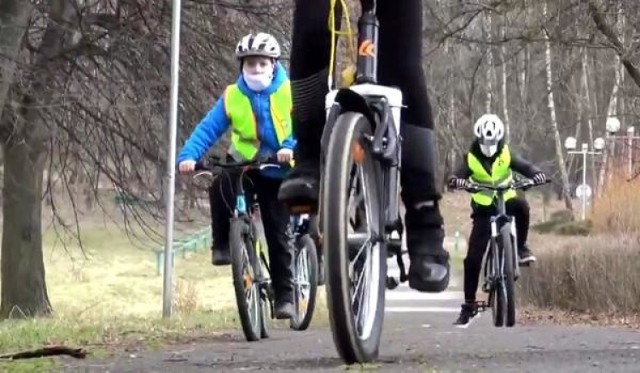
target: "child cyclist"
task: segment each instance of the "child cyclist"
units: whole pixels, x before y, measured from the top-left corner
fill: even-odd
[[[537,167],[511,151],[504,140],[505,127],[500,118],[493,114],[485,114],[478,119],[474,126],[475,139],[469,151],[463,159],[464,161],[449,179],[450,187],[461,189],[468,185],[469,180],[473,182],[498,184],[512,181],[514,171],[532,179],[537,185],[546,182],[546,175]],[[477,314],[476,297],[482,262],[490,235],[490,217],[495,211],[495,197],[489,192],[473,193],[471,203],[473,224],[468,244],[468,251],[464,263],[464,286],[465,302],[462,306],[461,312],[455,324],[466,325]],[[505,193],[505,206],[508,213],[515,217],[519,263],[525,264],[537,260],[526,245],[529,226],[529,205],[525,199],[517,196],[513,189]]]
[[[196,162],[216,143],[230,126],[232,130],[232,142],[228,157],[232,161],[252,160],[256,157],[276,155],[279,162],[284,164],[293,161],[293,152],[296,142],[292,134],[291,117],[291,97],[290,82],[285,70],[278,61],[281,54],[280,46],[274,37],[265,33],[245,35],[236,46],[235,56],[240,61],[241,73],[235,83],[227,86],[222,96],[196,127],[178,156],[179,171],[183,173],[194,171]],[[287,231],[290,217],[287,209],[277,201],[278,190],[287,170],[270,168],[251,174],[251,181],[260,203],[262,216],[269,253],[271,273],[275,294],[275,316],[279,319],[290,319],[294,313],[291,263],[292,257],[289,247]],[[230,261],[229,234],[229,222],[234,194],[234,179],[240,175],[229,175],[230,179],[217,176],[209,190],[213,234],[212,261],[214,265],[228,265]]]

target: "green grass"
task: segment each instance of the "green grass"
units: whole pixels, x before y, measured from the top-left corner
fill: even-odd
[[[174,282],[173,307],[175,316],[170,320],[162,320],[162,276],[156,274],[154,249],[158,246],[149,243],[146,248],[133,245],[124,232],[112,226],[87,228],[82,231],[84,251],[69,237],[59,237],[53,232],[46,232],[43,238],[46,275],[49,296],[54,312],[51,317],[28,320],[6,320],[0,322],[0,354],[38,348],[46,345],[65,344],[74,347],[87,347],[92,351],[108,350],[144,340],[146,345],[160,344],[200,335],[211,335],[222,329],[234,329],[238,327],[233,289],[229,267],[213,267],[210,263],[210,250],[202,247],[198,252],[187,253],[186,259],[176,254]]]

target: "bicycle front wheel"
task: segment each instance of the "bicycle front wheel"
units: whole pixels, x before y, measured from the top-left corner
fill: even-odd
[[[504,325],[504,321],[506,293],[504,289],[504,282],[502,278],[502,257],[499,244],[492,240],[487,257],[485,265],[488,266],[489,277],[490,279],[489,303],[492,313],[493,324],[497,327],[501,327]]]
[[[506,310],[505,317],[505,323],[507,327],[514,327],[516,320],[516,307],[514,283],[514,270],[516,265],[514,247],[512,241],[511,228],[508,224],[503,226],[500,231],[504,262],[504,272],[503,282],[504,286]]]
[[[372,128],[367,119],[360,113],[348,112],[340,115],[332,131],[328,145],[323,181],[321,208],[327,299],[333,339],[340,356],[347,364],[367,362],[377,358],[384,316],[386,265],[387,256],[385,242],[380,239],[384,235],[378,182],[379,164],[372,158],[366,138],[372,136]]]
[[[256,270],[258,262],[250,226],[247,222],[241,219],[235,219],[231,223],[229,236],[230,242],[232,273],[237,306],[241,324],[245,336],[248,341],[255,341],[259,340],[261,335],[262,313],[260,287]]]

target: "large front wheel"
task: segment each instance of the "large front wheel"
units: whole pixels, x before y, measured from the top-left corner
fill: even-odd
[[[381,208],[379,201],[381,190],[377,183],[379,164],[372,158],[366,138],[372,136],[372,128],[367,119],[359,113],[347,112],[338,118],[330,136],[326,157],[321,199],[322,228],[325,265],[327,300],[334,342],[341,357],[347,364],[367,362],[377,358],[384,316],[386,264],[386,245],[380,238],[384,235]]]

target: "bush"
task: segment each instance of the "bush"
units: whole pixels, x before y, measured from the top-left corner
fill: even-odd
[[[620,315],[631,315],[640,313],[640,243],[636,236],[600,236],[587,238],[577,237],[568,239],[564,244],[557,245],[557,238],[547,244],[536,245],[537,265],[526,270],[518,281],[519,285],[519,300],[522,304],[545,308],[554,308],[569,311],[588,313],[612,313]],[[550,238],[541,238],[546,242]]]
[[[560,210],[552,213],[548,221],[542,222],[532,226],[531,228],[535,231],[542,234],[552,234],[568,236],[586,236],[590,234],[592,226],[591,221],[574,221],[571,214],[568,210]]]
[[[628,181],[624,172],[614,172],[602,195],[595,199],[591,216],[595,232],[605,233],[636,234],[640,234],[640,192],[640,178]]]

